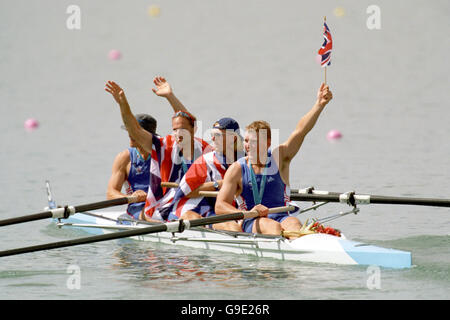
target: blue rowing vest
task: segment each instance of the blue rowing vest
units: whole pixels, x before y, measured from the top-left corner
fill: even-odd
[[[136,148],[132,148],[128,148],[130,155],[130,170],[128,174],[126,191],[128,195],[138,190],[148,191],[149,183],[150,172],[151,156],[149,155],[147,160],[144,160]],[[137,203],[133,203],[128,205],[127,209],[127,213],[137,219],[139,218],[139,215],[145,205],[145,202],[141,202]]]
[[[261,195],[261,204],[269,208],[285,206],[290,199],[290,189],[283,181],[281,177],[276,163],[271,153],[269,153],[269,160],[267,167],[264,189]],[[263,174],[255,174],[254,176],[256,181],[257,187],[254,193],[252,182],[252,172],[245,158],[240,158],[238,161],[241,167],[242,181],[242,191],[241,196],[243,199],[246,210],[250,210],[257,204],[258,200],[256,195],[261,191],[262,185],[264,183]],[[273,214],[269,214],[268,217],[277,221],[280,222],[290,215],[287,213],[275,213]],[[251,232],[253,223],[255,218],[245,220],[242,227],[245,232]]]

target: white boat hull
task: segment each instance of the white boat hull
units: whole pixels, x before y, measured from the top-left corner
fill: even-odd
[[[374,265],[391,268],[411,268],[411,252],[389,249],[348,240],[344,238],[326,234],[315,234],[307,235],[291,241],[281,237],[229,232],[218,232],[205,228],[199,227],[186,230],[182,233],[160,232],[131,238],[140,241],[146,241],[181,246],[241,254],[251,255],[263,258],[273,258],[283,260],[287,260],[348,265]],[[81,228],[90,233],[97,234],[146,227],[146,224],[135,224],[129,225],[117,224],[116,220],[123,212],[102,212],[97,214],[104,217],[95,217],[82,213],[78,213],[57,225],[61,226]]]

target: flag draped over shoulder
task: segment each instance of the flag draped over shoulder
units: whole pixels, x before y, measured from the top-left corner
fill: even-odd
[[[196,160],[189,169],[181,181],[174,197],[170,215],[173,218],[180,218],[182,214],[188,211],[193,211],[203,216],[206,216],[211,213],[214,213],[214,209],[209,201],[204,197],[188,198],[187,195],[205,183],[215,181],[222,180],[224,177],[228,166],[224,157],[218,155],[216,151],[215,151],[204,154]]]
[[[147,193],[147,197],[144,211],[147,216],[153,219],[162,220],[168,220],[168,215],[167,208],[171,207],[177,188],[161,188],[161,182],[180,182],[184,174],[183,169],[183,160],[180,148],[176,142],[174,136],[170,135],[163,138],[153,135],[152,148],[149,188]],[[211,150],[211,146],[200,138],[194,138],[194,159]]]
[[[332,41],[332,37],[329,29],[326,23],[324,21],[324,34],[323,32],[324,41],[321,47],[318,51],[318,54],[321,55],[321,67],[325,67],[331,64]]]
[[[174,198],[174,202],[171,210],[171,214],[179,218],[184,213],[189,210],[197,212],[201,215],[205,215],[213,210],[206,200],[207,199],[202,197],[190,198],[185,197],[204,183],[223,179],[226,171],[226,167],[220,163],[216,156],[216,151],[210,152],[200,157],[194,162],[180,182]]]

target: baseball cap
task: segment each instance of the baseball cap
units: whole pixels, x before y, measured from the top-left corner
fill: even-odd
[[[234,119],[226,117],[227,118],[222,118],[218,120],[213,124],[213,128],[215,129],[226,130],[232,130],[238,133],[239,133],[239,125]]]
[[[227,117],[217,120],[213,125],[213,129],[224,130],[231,131],[238,137],[237,141],[238,145],[238,151],[243,149],[242,143],[243,139],[240,133],[240,128],[238,122],[231,118]]]

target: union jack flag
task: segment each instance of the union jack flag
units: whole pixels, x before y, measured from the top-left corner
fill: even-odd
[[[226,163],[226,159],[223,155],[219,155],[216,151],[212,151],[203,155],[196,159],[182,179],[179,184],[179,186],[173,198],[172,206],[170,208],[169,219],[177,219],[181,217],[184,212],[193,211],[204,217],[214,214],[214,203],[212,204],[208,199],[204,197],[188,198],[187,195],[202,185],[203,183],[213,181],[223,180],[228,166]],[[239,195],[235,200],[235,204],[238,204],[244,200]]]
[[[326,23],[324,21],[324,31],[323,35],[324,37],[324,41],[321,47],[318,51],[318,54],[321,55],[321,66],[324,67],[328,66],[331,62],[332,42],[332,37],[329,29]]]
[[[168,189],[160,186],[162,181],[179,183],[183,176],[182,161],[180,158],[180,148],[177,144],[173,135],[169,135],[163,138],[153,134],[150,174],[150,180],[145,207],[145,213],[149,218],[166,221],[171,210],[168,210],[172,205],[176,192],[175,188]],[[194,140],[194,159],[211,150],[211,146],[206,142],[196,137]],[[186,165],[190,166],[192,162]]]

